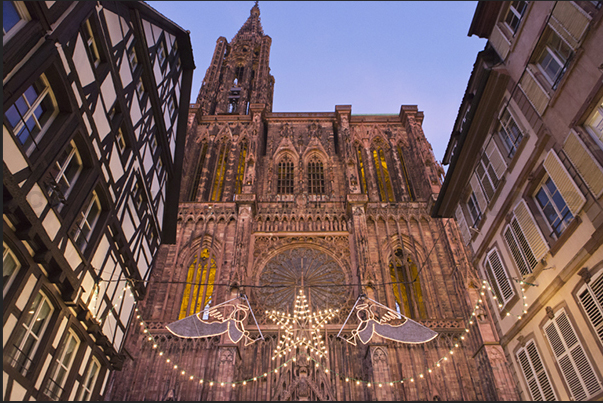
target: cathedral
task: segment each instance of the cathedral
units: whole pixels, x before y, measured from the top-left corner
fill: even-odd
[[[175,244],[162,246],[156,256],[145,299],[138,306],[124,345],[128,356],[121,371],[113,372],[104,397],[108,400],[333,400],[517,400],[515,381],[509,373],[504,352],[496,340],[487,305],[481,303],[483,281],[471,265],[454,220],[429,216],[440,189],[444,172],[422,130],[423,113],[414,105],[402,105],[398,115],[353,115],[351,105],[336,105],[333,112],[272,112],[275,79],[269,69],[271,38],[263,32],[258,4],[231,41],[220,36],[197,99],[189,111]],[[380,323],[390,320],[392,330],[405,320],[436,335],[427,341],[406,342],[376,331],[367,339],[361,339],[360,326],[370,322],[359,312],[361,307]],[[229,331],[202,333],[206,337],[180,337],[169,326],[196,314],[200,323],[230,324]]]

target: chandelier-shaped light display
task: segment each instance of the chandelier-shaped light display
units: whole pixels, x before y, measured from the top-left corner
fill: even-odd
[[[321,334],[321,330],[324,326],[339,310],[327,309],[316,312],[311,312],[307,299],[301,289],[296,297],[293,314],[277,311],[265,311],[269,318],[273,321],[285,331],[273,353],[272,360],[285,356],[289,353],[294,352],[299,348],[299,352],[305,352],[314,354],[318,357],[326,357],[327,352],[324,342],[324,338]]]

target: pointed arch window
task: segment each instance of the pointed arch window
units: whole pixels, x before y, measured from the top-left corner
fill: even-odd
[[[417,313],[420,318],[426,318],[427,316],[423,296],[420,277],[418,273],[417,265],[413,262],[412,258],[406,255],[402,249],[397,249],[389,264],[392,287],[396,305],[396,310],[404,315],[413,319],[417,317]]]
[[[207,142],[204,142],[201,148],[201,152],[199,156],[199,159],[191,189],[189,197],[189,201],[195,201],[198,193],[201,177],[206,158],[208,145]]]
[[[178,319],[181,319],[201,311],[210,307],[213,299],[214,285],[216,274],[216,263],[214,257],[206,247],[199,254],[194,257],[193,261],[189,267],[188,271]],[[202,318],[207,319],[207,313]]]
[[[277,194],[293,194],[294,190],[294,167],[293,162],[289,156],[285,155],[278,164],[277,169]]]
[[[220,150],[218,154],[218,159],[216,165],[216,171],[215,171],[213,188],[211,197],[211,201],[220,201],[221,199],[224,186],[224,178],[228,159],[229,149],[229,144],[225,142],[221,144]]]
[[[366,177],[365,170],[364,162],[362,152],[362,147],[358,146],[357,151],[357,155],[359,171],[359,175],[361,187],[361,192],[365,194],[368,192],[367,187]]]
[[[246,161],[248,146],[247,141],[242,141],[240,148],[236,179],[235,188],[236,193],[239,194],[242,192],[243,180],[244,182],[245,166]]]
[[[380,200],[386,202],[394,202],[395,200],[388,167],[385,157],[385,154],[382,148],[379,146],[372,150],[376,176],[379,188]]]
[[[411,201],[415,201],[416,199],[415,193],[411,183],[410,180],[406,167],[401,147],[402,146],[398,145],[397,148],[398,155],[401,165],[402,172],[409,197]]]
[[[322,161],[315,155],[310,158],[307,169],[308,177],[308,194],[325,194],[324,174],[324,170]]]

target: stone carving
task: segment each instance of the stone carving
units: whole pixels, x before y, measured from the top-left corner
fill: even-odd
[[[289,123],[284,123],[286,124],[281,125],[280,130],[279,132],[281,137],[287,138],[293,135],[293,131]]]

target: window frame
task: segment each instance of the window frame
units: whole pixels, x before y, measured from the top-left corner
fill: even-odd
[[[4,23],[3,26],[3,46],[7,44],[17,33],[20,30],[30,21],[31,21],[31,17],[24,1],[10,1],[11,5],[14,7],[16,12],[20,18],[18,22],[14,25],[7,31],[4,31]],[[4,16],[4,9],[3,14]]]
[[[286,154],[276,163],[277,185],[277,195],[290,195],[295,193],[295,164],[292,157]]]
[[[62,162],[57,159],[52,167],[58,169],[58,172],[53,175],[51,170],[53,183],[49,192],[52,196],[52,193],[57,192],[60,197],[67,198],[72,191],[84,168],[83,160],[76,144],[75,140],[71,140],[67,146],[72,148]],[[69,169],[72,162],[74,161],[78,164],[77,169],[71,178],[67,178],[66,173]],[[64,180],[67,186],[64,190],[60,189],[61,185],[61,180]],[[66,154],[63,152],[58,158],[61,158]]]
[[[74,243],[81,252],[85,251],[88,245],[102,214],[102,205],[96,191],[93,191],[92,197],[87,202],[84,209],[79,212],[75,221],[73,229],[69,232]],[[80,238],[79,238],[82,233],[82,224],[87,224],[89,229],[87,238],[84,234],[84,239],[83,243],[79,243]],[[93,207],[96,203],[98,211],[91,224],[87,219]]]
[[[94,16],[91,16],[82,23],[82,29],[81,29],[83,41],[86,48],[89,59],[94,69],[98,68],[103,62],[103,55],[97,39],[101,37],[97,33],[96,24],[92,20]]]
[[[516,119],[511,112],[508,107],[503,109],[499,118],[498,117],[499,125],[497,133],[507,152],[506,158],[513,159],[521,143],[526,136],[518,124]],[[510,131],[511,126],[510,122],[512,122],[517,130],[518,135],[514,140],[509,133],[514,133],[511,129]]]
[[[31,365],[48,327],[55,309],[52,303],[45,293],[39,290],[25,311],[24,309],[22,316],[27,315],[32,315],[31,318],[25,316],[20,322],[17,328],[14,332],[16,334],[15,339],[19,339],[13,341],[13,353],[11,359],[11,366],[25,376],[32,368]],[[33,324],[39,320],[38,318],[44,305],[48,306],[49,310],[41,327],[36,336]],[[29,338],[31,335],[35,341],[29,348],[29,352],[24,352],[23,349]],[[19,364],[20,355],[24,357],[24,362]],[[36,303],[38,297],[41,297],[35,309],[33,307]],[[15,368],[18,364],[19,368]]]
[[[503,24],[509,29],[514,37],[518,31],[528,6],[528,1],[511,1],[508,9],[503,20]],[[511,13],[517,21],[515,28],[508,22],[508,18]],[[515,7],[514,8],[514,3],[524,4],[523,10],[519,13]]]
[[[76,400],[83,401],[87,401],[91,400],[96,383],[98,379],[98,376],[102,367],[99,361],[96,357],[92,356],[90,360],[86,371],[79,388],[78,396]],[[96,363],[97,369],[93,375],[92,371]],[[91,378],[91,374],[93,379],[90,383]]]
[[[73,329],[68,329],[67,336],[62,345],[54,361],[54,368],[51,375],[49,376],[45,394],[51,398],[57,398],[54,400],[59,400],[73,366],[79,348],[82,342]],[[65,357],[68,351],[70,341],[75,339],[76,344],[71,352],[71,356],[67,364],[64,363]],[[58,383],[56,379],[62,368],[63,372],[62,378]],[[57,395],[55,391],[50,390],[56,387],[62,392]]]
[[[602,96],[596,105],[584,122],[582,126],[584,129],[591,137],[599,147],[599,148],[603,150],[603,98]],[[598,127],[595,129],[591,123],[596,119],[597,115],[599,116],[598,123]],[[595,131],[598,130],[598,133]]]
[[[307,172],[307,176],[308,184],[307,183],[308,194],[315,195],[322,195],[326,194],[325,180],[324,165],[323,161],[316,155],[312,155],[308,160],[306,172]]]
[[[178,319],[182,319],[190,315],[206,310],[212,305],[214,295],[216,290],[215,284],[218,273],[217,258],[213,251],[208,247],[201,248],[199,253],[194,255],[187,271],[186,284],[183,291]],[[205,320],[209,318],[209,311],[207,310],[201,317]]]
[[[419,268],[407,251],[399,247],[392,252],[389,261],[389,270],[392,283],[392,292],[397,312],[409,318],[416,319],[427,319],[427,311],[421,283],[421,278]],[[404,307],[404,312],[401,311]]]
[[[164,37],[163,35],[157,43],[158,47],[156,57],[162,71],[164,71],[167,63],[167,61],[169,54],[167,48],[166,42]],[[163,57],[160,55],[163,54]]]
[[[565,200],[551,177],[547,173],[537,187],[533,195],[533,197],[540,213],[543,217],[549,231],[549,235],[555,240],[559,239],[563,233],[569,226],[573,219],[575,218]],[[560,220],[556,226],[553,226],[554,222],[550,222],[550,218],[545,212],[546,204],[544,207],[538,195],[542,193],[548,200],[547,205],[551,205],[556,215],[556,218]],[[559,207],[555,201],[555,195],[551,193],[549,186],[553,185],[555,189],[555,193],[562,199],[565,209],[567,210],[565,214],[562,214],[563,208],[560,212]]]
[[[478,202],[477,197],[474,191],[472,191],[467,199],[466,204],[469,215],[473,221],[470,227],[477,228],[483,217],[483,212],[482,212]]]
[[[552,89],[556,89],[559,83],[567,71],[567,69],[574,57],[575,53],[572,47],[562,36],[557,34],[551,27],[547,27],[547,32],[542,36],[546,37],[541,49],[537,57],[534,61],[534,64],[538,70]],[[559,66],[553,78],[547,70],[553,61]],[[566,46],[569,53],[565,60],[561,59],[565,56],[560,54],[561,52],[560,46]],[[542,64],[547,56],[551,57],[546,65]],[[559,41],[556,45],[552,43],[557,40]]]
[[[12,285],[22,265],[20,261],[10,247],[3,241],[3,270],[7,267],[6,260],[8,256],[15,262],[15,266],[13,270],[8,277],[8,279],[5,279],[3,274],[3,298],[5,298],[9,289]]]
[[[146,92],[144,84],[142,77],[142,75],[141,74],[138,78],[138,80],[136,83],[136,89],[139,99],[139,101],[142,101],[143,98],[146,93]]]
[[[126,140],[126,136],[125,129],[123,129],[123,125],[119,125],[115,133],[115,139],[119,153],[123,155],[126,151],[128,147],[127,141]]]
[[[496,174],[489,171],[489,167],[493,169],[492,163],[487,155],[485,149],[477,162],[477,165],[475,169],[475,173],[488,203],[493,199],[497,188],[500,181],[496,176]],[[488,192],[488,187],[483,183],[487,182],[490,186],[491,192]],[[480,168],[482,172],[480,173]]]
[[[25,153],[29,158],[38,147],[38,144],[43,137],[54,120],[59,113],[58,103],[46,74],[42,73],[36,80],[23,91],[11,106],[4,112],[5,124],[10,130],[17,143],[24,149]],[[13,126],[6,114],[13,106],[19,118],[18,122]],[[33,122],[38,131],[33,136],[27,127],[27,123],[33,118]],[[36,110],[44,104],[53,109],[44,111],[38,118],[35,114]],[[36,99],[32,102],[28,100],[26,94],[31,88],[36,92]],[[28,110],[23,114],[19,111],[17,104],[19,101],[24,102]],[[26,132],[29,133],[25,142],[21,142],[20,135]],[[40,91],[36,88],[41,86],[45,87]],[[43,124],[39,122],[44,120]]]
[[[138,68],[140,65],[139,58],[136,49],[136,40],[134,39],[130,45],[127,52],[127,56],[129,61],[131,71],[133,75],[137,72]]]

